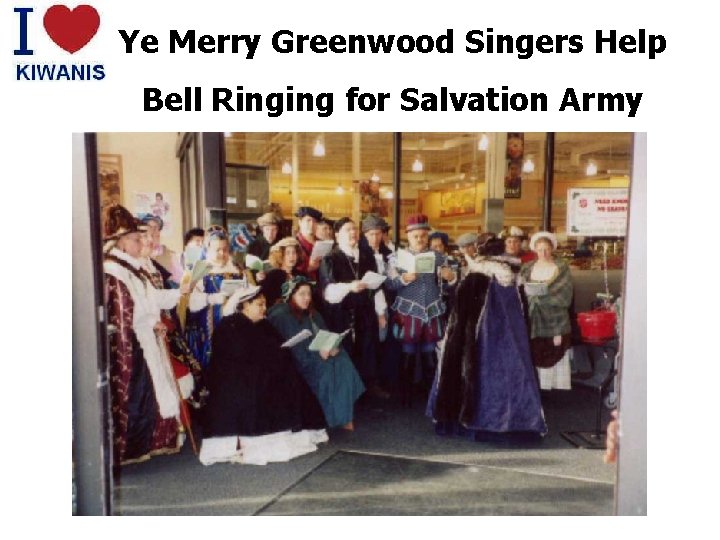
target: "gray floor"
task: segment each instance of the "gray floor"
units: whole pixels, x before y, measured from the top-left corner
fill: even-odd
[[[576,449],[559,435],[562,430],[593,430],[595,398],[592,391],[579,387],[571,392],[554,391],[543,395],[543,402],[550,433],[542,442],[521,445],[480,443],[457,437],[440,437],[434,434],[431,422],[422,415],[422,404],[408,411],[392,404],[364,409],[357,414],[355,432],[331,431],[329,441],[316,452],[285,463],[256,466],[221,464],[205,467],[199,463],[187,444],[180,455],[158,457],[144,463],[124,467],[115,487],[115,513],[126,515],[245,515],[261,514],[324,515],[608,515],[612,513],[615,467],[603,464],[601,450]],[[604,411],[603,423],[609,415]]]

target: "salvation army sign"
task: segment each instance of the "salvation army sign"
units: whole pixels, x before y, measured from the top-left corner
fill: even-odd
[[[581,188],[568,190],[567,219],[567,236],[613,236],[622,237],[626,236],[628,201],[628,188]]]

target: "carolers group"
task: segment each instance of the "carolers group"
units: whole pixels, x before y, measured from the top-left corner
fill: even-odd
[[[258,218],[259,232],[247,250],[262,262],[251,269],[233,261],[231,239],[222,227],[189,230],[185,237],[185,252],[178,256],[160,244],[161,219],[153,215],[140,222],[120,205],[108,208],[104,222],[106,303],[108,308],[114,461],[116,465],[144,460],[156,454],[178,452],[187,434],[203,432],[199,453],[201,463],[230,462],[258,464],[286,460],[316,450],[334,428],[353,430],[357,402],[387,402],[392,390],[400,404],[408,408],[421,392],[437,434],[481,438],[488,434],[522,434],[540,437],[547,432],[538,388],[570,388],[568,358],[572,285],[567,265],[552,255],[558,244],[553,234],[539,231],[529,241],[530,252],[522,251],[524,231],[514,226],[502,238],[466,233],[456,239],[460,255],[447,255],[449,240],[445,233],[432,231],[426,215],[412,215],[406,223],[407,244],[402,261],[387,235],[389,227],[383,219],[371,215],[358,224],[346,217],[330,223],[317,209],[301,206],[296,215],[300,226],[296,236],[279,237],[281,219],[271,212]],[[202,245],[204,272],[194,283],[188,248]],[[322,330],[345,336],[327,349],[310,346]],[[334,242],[328,253],[314,249],[320,240]],[[413,267],[406,262],[423,253],[424,266]],[[227,279],[240,286],[223,287]]]

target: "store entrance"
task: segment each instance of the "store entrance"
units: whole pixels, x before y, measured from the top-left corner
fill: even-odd
[[[92,474],[77,474],[78,501],[97,500],[97,493],[105,494],[105,505],[78,507],[78,513],[166,514],[179,513],[302,513],[304,507],[290,505],[291,499],[317,502],[319,493],[337,490],[344,480],[353,486],[341,499],[366,489],[389,509],[398,495],[418,495],[409,511],[418,511],[430,502],[418,493],[426,489],[449,488],[454,480],[472,473],[497,471],[496,477],[483,487],[501,494],[509,482],[524,482],[530,490],[541,487],[540,479],[574,477],[579,483],[557,484],[556,489],[576,499],[582,485],[594,487],[587,506],[577,506],[565,513],[645,514],[646,427],[644,241],[645,237],[645,135],[634,135],[629,234],[625,242],[609,246],[610,255],[626,261],[624,270],[611,271],[608,287],[616,298],[623,292],[625,323],[620,380],[615,389],[621,396],[622,418],[628,418],[621,445],[616,484],[615,467],[602,464],[602,452],[575,452],[559,432],[593,430],[597,403],[592,389],[565,395],[554,391],[543,397],[548,421],[556,430],[538,447],[508,446],[437,437],[419,401],[409,412],[394,404],[361,410],[355,434],[331,433],[331,444],[309,460],[263,469],[263,482],[253,482],[259,470],[233,465],[200,466],[188,444],[178,456],[163,457],[124,468],[113,488],[107,462],[109,427],[98,421],[98,411],[108,414],[108,389],[94,386],[95,377],[74,383],[74,393],[92,392],[97,401],[74,400],[75,464],[93,463]],[[328,134],[273,134],[277,143],[289,143],[287,152],[269,149],[265,143],[246,136],[241,160],[239,147],[230,152],[234,134],[203,134],[185,148],[192,149],[183,169],[213,182],[227,182],[226,165],[232,161],[268,178],[268,204],[278,204],[290,226],[296,206],[321,206],[332,216],[377,213],[391,222],[397,214],[399,223],[418,210],[438,217],[437,223],[448,229],[452,240],[464,232],[487,232],[488,224],[498,223],[496,201],[504,198],[490,178],[501,159],[478,158],[482,151],[477,133],[471,146],[463,134],[451,134],[449,150],[455,156],[451,168],[436,174],[427,155],[436,152],[435,165],[445,168],[448,158],[437,157],[447,143],[407,135],[407,155],[402,154],[402,167],[408,166],[408,183],[394,181],[394,155],[390,150],[372,166],[364,154],[365,134],[344,134],[336,141]],[[233,192],[223,183],[211,207],[183,194],[181,203],[203,228],[216,222],[230,226],[228,198],[244,196],[243,225],[253,221],[252,211],[260,197],[248,196],[248,176]],[[102,294],[97,294],[84,311],[89,323],[101,329],[96,344],[83,344],[74,336],[73,371],[105,375],[107,370],[97,359],[106,345],[102,325]],[[533,202],[533,208],[514,213],[515,200],[502,201],[507,220],[500,220],[501,229],[514,225],[531,231],[542,226],[543,200]],[[74,195],[85,195],[74,209],[74,217],[92,215],[93,182],[98,183],[91,170],[78,168],[79,177],[74,179]],[[74,298],[82,289],[80,283],[102,283],[97,260],[74,258]],[[592,268],[575,270],[588,272],[583,305],[605,289],[603,272]],[[546,509],[522,498],[504,510],[508,513],[564,513],[556,508]],[[100,225],[92,219],[74,224],[74,231],[84,235],[90,254],[100,243],[87,232]],[[591,265],[609,238],[594,237],[584,246],[576,240],[567,251],[589,247]],[[466,506],[463,513],[483,513],[501,507],[501,498]],[[352,468],[398,471],[397,475],[370,481]],[[96,159],[96,150],[77,139],[77,164],[85,153],[89,161]],[[313,153],[319,140],[333,157],[334,165]],[[193,192],[207,195],[209,188],[200,177],[193,177]],[[182,487],[208,484],[209,496],[197,501],[196,490]],[[557,229],[567,225],[559,220],[560,204],[549,204]],[[392,148],[393,134],[376,134],[380,146]],[[328,513],[353,513],[353,506],[321,507]],[[532,173],[527,173],[524,194],[534,198]],[[474,199],[449,200],[450,194],[474,191]],[[81,435],[95,434],[95,445],[78,444]],[[215,166],[203,165],[203,151],[216,160]],[[448,508],[447,513],[462,511],[461,498]],[[82,313],[72,319],[79,336]],[[609,419],[607,406],[602,411],[602,430]],[[408,487],[410,491],[388,491],[388,485]],[[604,171],[626,169],[605,164]],[[425,172],[412,169],[419,160]],[[403,243],[404,229],[394,231]],[[593,508],[591,500],[606,501]],[[476,483],[465,487],[475,494]],[[592,151],[587,141],[581,152]],[[257,203],[258,215],[267,208]],[[455,183],[441,176],[456,176]],[[350,172],[336,174],[337,167]],[[308,167],[315,160],[317,171]]]

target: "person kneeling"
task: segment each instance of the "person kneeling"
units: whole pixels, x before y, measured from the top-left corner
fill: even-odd
[[[281,348],[282,339],[265,318],[266,303],[260,287],[253,286],[237,290],[229,299],[223,311],[223,317],[212,336],[213,360],[209,367],[208,380],[209,395],[205,423],[206,434],[200,454],[200,461],[206,465],[218,462],[229,462],[264,465],[269,462],[285,461],[316,450],[317,444],[328,440],[323,412],[316,398],[295,367],[289,350]]]

